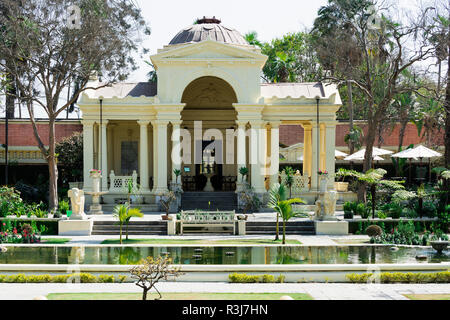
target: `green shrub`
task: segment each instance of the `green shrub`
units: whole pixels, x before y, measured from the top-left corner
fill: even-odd
[[[384,211],[380,210],[376,210],[375,212],[377,217],[380,219],[385,219],[387,218],[387,214]]]
[[[403,211],[403,207],[399,204],[395,202],[393,202],[388,205],[388,215],[394,219],[399,219],[401,216]]]
[[[370,225],[370,226],[366,228],[366,234],[370,237],[380,236],[382,234],[383,230],[377,225]]]
[[[356,214],[361,216],[364,220],[365,219],[369,217],[369,211],[365,204],[363,203],[358,203],[356,207]]]
[[[228,276],[231,283],[256,283],[260,282],[265,283],[276,283],[274,282],[282,283],[286,280],[284,275],[280,275],[276,278],[272,275],[267,274],[259,275],[250,275],[237,273],[233,273]]]
[[[119,280],[120,283],[124,283],[127,279],[127,276],[125,275],[120,275],[118,276]]]
[[[59,203],[59,211],[60,213],[65,215],[69,209],[70,208],[69,206],[69,202],[66,200],[60,200]]]
[[[64,283],[68,282],[68,280],[71,275],[54,275],[56,276],[52,276],[51,281],[53,283]]]
[[[261,282],[266,283],[274,283],[275,281],[275,277],[273,275],[265,274],[262,277]]]
[[[113,275],[100,275],[98,278],[99,282],[104,283],[114,283],[114,279],[115,280]]]
[[[429,273],[414,273],[410,272],[406,273],[399,272],[391,273],[388,272],[380,273],[380,282],[383,283],[450,283],[450,271],[445,272]],[[352,273],[354,274],[347,274],[346,277],[350,282],[355,283],[366,283],[369,278],[374,274],[368,273],[358,274]]]

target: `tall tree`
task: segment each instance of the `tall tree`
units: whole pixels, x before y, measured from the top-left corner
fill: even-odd
[[[137,45],[141,34],[150,32],[140,12],[132,0],[74,0],[70,1],[60,0],[3,0],[2,3],[8,13],[0,15],[0,25],[4,26],[0,31],[0,65],[1,72],[15,76],[16,86],[16,98],[27,106],[35,137],[38,145],[48,164],[49,172],[49,210],[55,210],[58,204],[57,186],[58,176],[57,161],[55,151],[55,122],[58,115],[75,102],[80,94],[87,89],[97,89],[125,79],[131,70],[136,68],[134,60],[131,55],[138,49]],[[48,136],[44,138],[37,128],[32,104],[42,107],[47,114],[49,123]],[[72,79],[77,79],[79,87],[72,93],[72,98],[64,103],[59,103],[61,93]],[[102,76],[103,82],[90,86],[86,86],[95,71]],[[15,49],[10,48],[13,42]],[[48,139],[48,146],[44,145]]]
[[[350,82],[364,92],[367,100],[366,106],[368,129],[365,139],[366,149],[363,170],[367,171],[371,168],[372,160],[372,149],[374,145],[378,128],[393,99],[396,95],[416,89],[407,82],[403,81],[406,70],[418,62],[426,59],[431,56],[432,51],[427,33],[427,29],[425,16],[419,15],[414,19],[414,23],[407,24],[393,21],[389,16],[393,13],[386,9],[383,15],[375,15],[371,9],[375,7],[376,3],[372,1],[348,0],[329,0],[329,4],[319,10],[319,16],[316,20],[314,30],[316,38],[328,41],[330,47],[328,51],[321,50],[322,59],[331,63],[328,67],[335,71],[332,75],[325,78],[340,84]],[[333,38],[328,35],[330,25],[337,26],[337,32],[343,29],[343,36],[332,32]],[[350,63],[345,55],[347,45],[352,48],[352,62]]]

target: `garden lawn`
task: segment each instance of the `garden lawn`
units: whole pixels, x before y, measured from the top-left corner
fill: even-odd
[[[411,300],[450,300],[450,294],[404,294],[404,296]]]
[[[41,243],[46,244],[64,244],[70,241],[72,239],[70,238],[42,238],[41,241]]]
[[[289,295],[295,300],[314,300],[311,296],[305,293],[196,293],[189,292],[185,293],[162,293],[162,299],[165,300],[278,300],[283,296]],[[142,300],[142,293],[51,293],[46,297],[50,300]],[[159,296],[155,292],[147,295],[147,300],[153,300]]]
[[[220,240],[186,239],[129,239],[127,240],[123,239],[122,243],[125,244],[196,244],[200,245],[221,244],[231,245],[242,244],[255,245],[262,244],[266,245],[281,244],[281,240],[275,241],[271,239],[242,239]],[[118,244],[120,243],[119,239],[108,239],[101,242],[101,244]],[[286,239],[286,244],[295,244],[299,245],[301,242],[297,240],[291,239]]]

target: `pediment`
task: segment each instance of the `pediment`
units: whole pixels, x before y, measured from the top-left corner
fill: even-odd
[[[245,47],[239,47],[214,41],[207,41],[183,45],[168,49],[155,55],[151,56],[151,60],[155,63],[166,61],[174,62],[179,61],[213,60],[217,60],[256,61],[265,61],[267,57],[259,52],[253,50],[251,46]]]

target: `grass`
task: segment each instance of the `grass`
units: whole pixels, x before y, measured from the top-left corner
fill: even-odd
[[[72,239],[70,238],[42,238],[41,241],[41,243],[46,244],[64,244],[70,241]]]
[[[194,293],[190,292],[188,293],[162,293],[162,299],[165,300],[278,300],[283,296],[287,295],[290,296],[296,300],[314,300],[311,296],[305,293]],[[142,293],[51,293],[46,297],[50,300],[142,300]],[[147,299],[152,300],[159,296],[155,293],[148,294]]]
[[[270,245],[277,244],[281,244],[281,240],[275,241],[271,239],[238,239],[224,240],[190,239],[129,239],[127,240],[123,239],[122,243],[125,244],[197,244],[201,245],[220,244],[234,245],[239,244],[245,244],[252,245],[261,244]],[[102,240],[101,244],[118,244],[120,243],[119,239],[107,239],[103,241]],[[297,240],[291,239],[286,239],[286,244],[301,244],[301,242]]]
[[[450,300],[450,294],[404,294],[404,296],[411,300]]]

